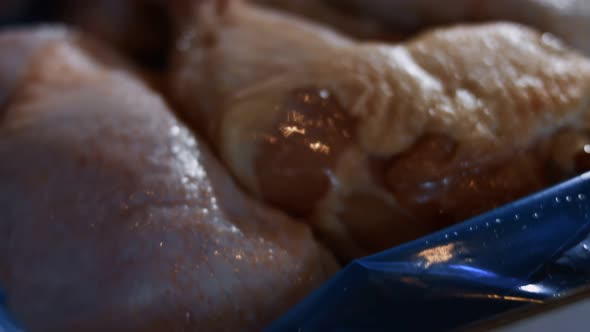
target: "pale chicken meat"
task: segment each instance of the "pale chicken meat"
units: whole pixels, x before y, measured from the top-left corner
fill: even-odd
[[[392,27],[408,30],[420,29],[430,25],[456,23],[464,21],[498,20],[513,21],[532,26],[544,32],[551,32],[587,54],[590,54],[590,39],[588,35],[590,31],[590,1],[584,0],[452,0],[443,2],[431,0],[325,0],[337,7],[349,7],[352,11],[367,14],[388,23]]]
[[[590,61],[564,46],[559,40],[519,25],[505,23],[461,26],[434,30],[397,45],[358,42],[328,28],[295,17],[236,1],[221,10],[204,5],[178,42],[170,84],[174,98],[193,125],[205,133],[239,182],[256,196],[308,222],[341,258],[348,259],[391,247],[511,201],[586,169],[589,163],[584,148],[590,141],[586,131],[590,124]]]
[[[245,196],[198,138],[176,119],[164,101],[137,78],[125,63],[86,36],[57,27],[43,27],[34,29],[5,31],[0,35],[0,71],[2,75],[0,121],[0,285],[7,296],[7,308],[12,317],[28,331],[259,331],[329,277],[336,267],[334,260],[314,240],[308,227]]]

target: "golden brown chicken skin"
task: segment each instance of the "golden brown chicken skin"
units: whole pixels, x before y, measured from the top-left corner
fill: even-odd
[[[246,197],[237,187],[204,145],[173,116],[164,101],[135,77],[126,66],[105,56],[110,53],[98,45],[89,46],[88,37],[55,26],[28,30],[6,31],[0,34],[1,65],[12,64],[11,82],[1,85],[5,91],[0,116],[0,285],[6,292],[9,313],[28,331],[259,331],[329,277],[336,267],[333,259],[316,244],[307,227]]]
[[[171,80],[172,91],[187,117],[206,134],[240,183],[256,195],[294,215],[306,218],[340,256],[346,259],[377,251],[414,238],[521,197],[584,169],[590,99],[590,61],[564,46],[556,39],[519,25],[504,23],[460,26],[427,32],[401,45],[358,42],[327,28],[295,17],[236,1],[220,12],[204,4],[194,22],[178,43],[174,70]]]

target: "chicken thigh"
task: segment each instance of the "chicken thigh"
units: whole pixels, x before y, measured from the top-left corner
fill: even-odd
[[[173,116],[164,101],[135,77],[126,64],[86,36],[57,27],[34,28],[0,33],[0,71],[3,75],[0,104],[0,285],[6,292],[9,313],[28,331],[258,331],[325,280],[336,268],[335,262],[314,240],[308,227],[250,199],[241,192],[203,144]]]
[[[235,1],[221,11],[202,4],[194,23],[179,40],[171,80],[172,93],[187,117],[206,134],[240,183],[254,194],[296,216],[307,219],[328,244],[345,260],[366,254],[412,239],[526,195],[587,168],[587,150],[590,109],[590,61],[565,47],[556,39],[519,25],[505,23],[461,26],[431,31],[400,45],[358,42],[322,26],[295,17]]]

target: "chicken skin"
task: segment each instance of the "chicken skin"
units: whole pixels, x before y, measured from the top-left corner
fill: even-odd
[[[329,277],[336,268],[334,260],[314,240],[308,227],[245,196],[198,138],[176,119],[164,101],[137,78],[131,69],[115,55],[86,36],[58,27],[41,27],[23,30],[4,31],[0,36],[0,70],[3,74],[0,91],[0,285],[6,291],[8,311],[27,331],[259,331]]]
[[[235,0],[221,10],[201,4],[193,23],[179,40],[170,81],[173,97],[192,124],[205,133],[239,182],[253,194],[295,216],[306,219],[341,258],[348,259],[381,250],[415,238],[529,194],[587,168],[588,123],[590,112],[590,61],[553,38],[516,24],[504,23],[462,26],[433,30],[399,45],[359,42],[330,29],[292,16]]]
[[[408,31],[419,29],[429,25],[457,23],[464,21],[480,21],[495,20],[512,21],[532,26],[541,31],[553,33],[581,51],[590,54],[590,40],[587,35],[590,30],[590,2],[586,0],[457,0],[445,1],[443,5],[440,1],[428,0],[327,0],[337,7],[348,7],[355,12],[364,13],[388,23],[392,27]]]

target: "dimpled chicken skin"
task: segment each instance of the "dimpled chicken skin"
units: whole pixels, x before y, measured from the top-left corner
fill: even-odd
[[[590,142],[586,132],[590,118],[590,61],[552,37],[517,24],[503,23],[458,26],[431,30],[401,44],[361,42],[313,22],[234,0],[222,12],[206,5],[198,7],[196,18],[178,41],[170,88],[185,115],[207,135],[241,184],[262,199],[296,216],[305,218],[341,258],[348,259],[378,251],[426,234],[524,196],[587,169],[587,152],[582,148]]]
[[[173,116],[163,100],[140,81],[124,63],[85,36],[57,27],[43,27],[27,30],[4,31],[0,36],[0,67],[3,72],[0,120],[0,285],[6,291],[8,311],[27,331],[258,331],[325,280],[336,268],[333,259],[315,243],[307,227],[246,197],[197,138]]]

